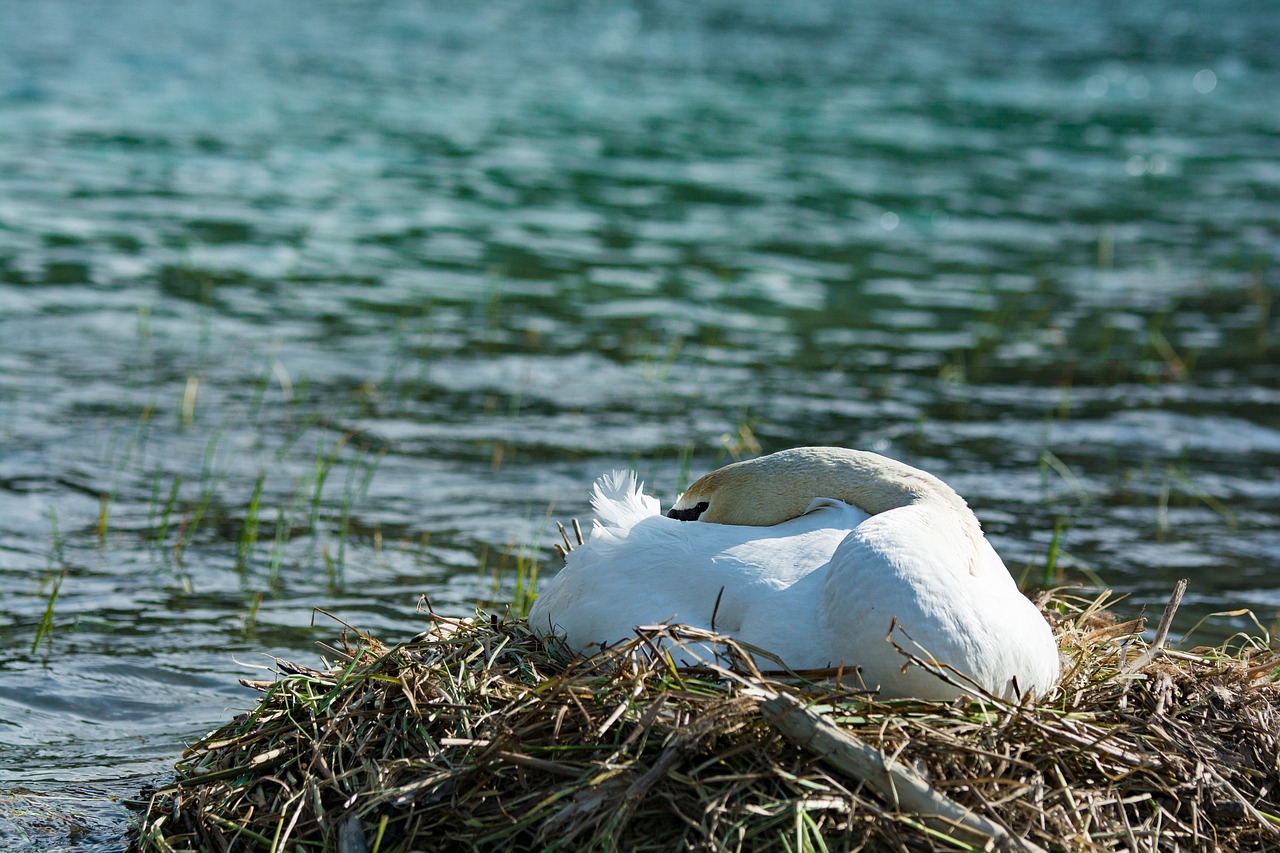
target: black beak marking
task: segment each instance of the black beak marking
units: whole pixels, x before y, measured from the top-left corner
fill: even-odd
[[[682,521],[696,521],[702,513],[706,511],[709,505],[707,501],[700,501],[695,506],[684,509],[680,509],[672,508],[666,513],[667,517]]]

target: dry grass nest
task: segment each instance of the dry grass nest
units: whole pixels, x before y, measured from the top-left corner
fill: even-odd
[[[138,850],[407,851],[475,848],[673,850],[807,849],[1226,850],[1280,848],[1280,656],[1259,639],[1186,652],[1162,648],[1164,631],[1145,641],[1141,621],[1119,622],[1107,616],[1108,601],[1055,593],[1039,600],[1058,637],[1066,665],[1060,688],[1044,699],[1019,703],[982,696],[952,703],[877,702],[849,687],[847,677],[819,679],[761,674],[743,649],[734,668],[675,669],[655,648],[707,633],[662,626],[641,630],[631,642],[588,659],[575,658],[533,636],[524,622],[513,618],[432,619],[428,632],[393,647],[353,630],[327,652],[337,661],[317,670],[281,661],[275,681],[245,683],[264,692],[260,704],[190,748],[170,785],[150,793],[131,845]]]

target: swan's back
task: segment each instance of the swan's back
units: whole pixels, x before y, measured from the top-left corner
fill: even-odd
[[[661,515],[657,501],[644,495],[633,473],[613,472],[598,479],[591,498],[596,517],[586,543],[569,552],[564,566],[539,594],[529,614],[529,624],[537,633],[561,635],[572,649],[583,650],[633,637],[635,627],[669,621],[736,635],[752,615],[767,611],[778,593],[825,566],[840,541],[867,515],[839,502],[817,502],[813,512],[771,528],[699,524],[678,521]],[[768,649],[780,632],[795,633],[796,622],[770,623],[770,636],[752,638]]]

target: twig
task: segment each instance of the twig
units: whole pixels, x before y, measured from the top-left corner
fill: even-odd
[[[716,598],[711,617],[710,629],[714,634],[716,630],[716,619],[723,595],[726,587],[722,585],[720,588]]]
[[[1179,606],[1189,582],[1186,578],[1177,581],[1173,591],[1159,623],[1152,643],[1145,652],[1127,663],[1119,670],[1123,674],[1132,674],[1152,662],[1164,647],[1173,617]]]
[[[563,549],[559,549],[557,545],[558,550],[561,550],[562,556],[573,550],[573,546],[569,539],[565,526],[561,522],[557,521],[556,524],[558,530],[562,538],[563,543]]]
[[[1186,578],[1178,580],[1163,614],[1157,629],[1151,649],[1156,652],[1163,647],[1166,641],[1173,617],[1180,604],[1189,582]]]
[[[836,769],[866,784],[888,802],[906,812],[917,814],[929,825],[949,831],[958,828],[994,841],[997,849],[1041,853],[1045,852],[1032,842],[1016,837],[1002,826],[966,808],[933,788],[918,774],[901,764],[887,762],[882,752],[868,745],[787,694],[778,694],[760,704],[764,719],[795,744],[815,752]]]

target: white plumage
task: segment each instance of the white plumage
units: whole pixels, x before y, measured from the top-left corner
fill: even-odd
[[[713,628],[775,655],[792,668],[857,667],[865,684],[885,697],[952,698],[965,691],[908,662],[885,638],[895,625],[894,641],[923,658],[937,660],[996,695],[1045,694],[1059,678],[1058,651],[1047,622],[1020,592],[961,497],[933,476],[877,454],[836,448],[800,448],[725,467],[695,482],[674,505],[672,514],[698,520],[680,520],[662,515],[657,500],[644,495],[632,472],[612,472],[599,478],[591,496],[596,519],[587,542],[569,553],[564,568],[543,588],[528,617],[533,631],[561,635],[571,648],[581,651],[631,637],[636,626],[668,621],[706,628]],[[715,653],[711,648],[685,652],[685,664]]]

